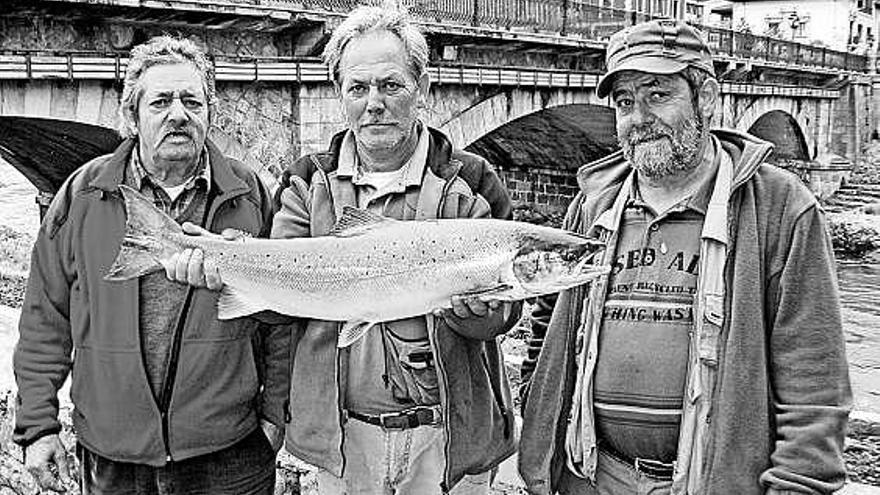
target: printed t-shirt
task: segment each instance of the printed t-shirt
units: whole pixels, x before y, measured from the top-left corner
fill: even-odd
[[[616,259],[609,276],[608,295],[603,313],[594,383],[594,410],[599,443],[632,458],[642,458],[672,462],[676,456],[687,367],[690,333],[693,327],[693,305],[696,289],[701,234],[705,213],[715,179],[703,183],[695,193],[658,216],[640,197],[635,182],[621,220]]]

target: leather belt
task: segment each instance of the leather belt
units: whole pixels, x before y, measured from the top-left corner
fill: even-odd
[[[639,473],[661,481],[672,481],[675,469],[675,463],[667,463],[652,459],[630,457],[615,450],[606,445],[602,445],[600,449],[602,452],[633,469]]]
[[[350,410],[346,412],[349,418],[375,425],[386,429],[401,430],[423,426],[434,426],[441,423],[442,417],[439,404],[435,406],[419,406],[393,413],[385,413],[376,415],[360,413]]]

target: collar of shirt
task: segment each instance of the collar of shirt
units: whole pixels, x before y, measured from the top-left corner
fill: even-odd
[[[166,188],[153,179],[140,160],[137,148],[135,148],[130,157],[129,170],[131,174],[131,183],[137,191],[142,191],[145,182],[154,188],[160,188],[165,190]],[[189,190],[201,183],[205,185],[205,191],[210,190],[211,184],[211,170],[209,156],[206,149],[203,149],[193,175],[183,183],[183,190]]]
[[[424,125],[419,121],[416,129],[419,139],[414,153],[400,169],[405,171],[396,184],[390,184],[386,192],[400,192],[411,186],[417,186],[421,184],[427,162],[429,143],[429,133],[424,131]],[[367,185],[362,179],[363,172],[360,166],[356,150],[356,142],[353,132],[349,130],[344,137],[340,150],[337,171],[337,177],[350,177],[355,185]]]
[[[669,213],[691,209],[705,216],[713,189],[716,173],[714,172],[705,177],[694,192],[674,205],[665,213]],[[709,167],[717,170],[718,155],[717,144],[715,139],[710,138],[701,158],[701,162],[700,167]],[[643,200],[636,180],[632,180],[626,207],[636,207],[648,208],[647,204]]]

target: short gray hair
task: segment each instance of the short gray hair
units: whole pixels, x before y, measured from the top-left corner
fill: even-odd
[[[335,81],[339,82],[339,66],[343,50],[353,38],[370,32],[381,31],[387,31],[397,36],[402,42],[408,58],[408,65],[413,76],[418,79],[426,72],[429,53],[426,39],[411,20],[405,8],[393,0],[389,0],[383,6],[362,6],[351,12],[348,16],[334,31],[323,52],[324,61],[329,67]]]
[[[152,38],[147,42],[137,46],[132,49],[126,71],[119,110],[119,125],[118,130],[124,139],[136,136],[136,130],[129,124],[127,112],[136,114],[139,94],[139,83],[145,71],[151,67],[157,65],[187,63],[191,64],[203,78],[204,90],[209,107],[214,105],[216,101],[216,90],[213,66],[204,53],[195,43],[187,39],[164,35]]]

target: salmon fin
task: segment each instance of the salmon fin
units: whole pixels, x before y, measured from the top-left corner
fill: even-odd
[[[245,291],[235,289],[228,285],[224,285],[221,290],[217,305],[218,311],[217,319],[222,320],[228,320],[241,317],[248,316],[267,309],[266,304],[248,297]]]
[[[511,291],[514,287],[510,284],[505,284],[503,283],[496,286],[485,289],[481,289],[470,291],[460,294],[460,296],[465,297],[488,296],[498,296],[502,295],[506,292]]]
[[[103,279],[110,281],[120,281],[132,279],[163,268],[159,260],[168,257],[180,248],[167,239],[167,234],[183,232],[180,225],[134,189],[120,184],[119,189],[125,202],[126,216],[125,232],[116,258]]]
[[[373,229],[398,221],[363,209],[359,209],[348,205],[343,206],[343,213],[329,233],[331,235],[339,237],[351,237],[361,235]]]
[[[346,321],[343,325],[339,333],[337,343],[337,348],[344,348],[353,344],[363,337],[375,324],[375,322],[357,321]]]

